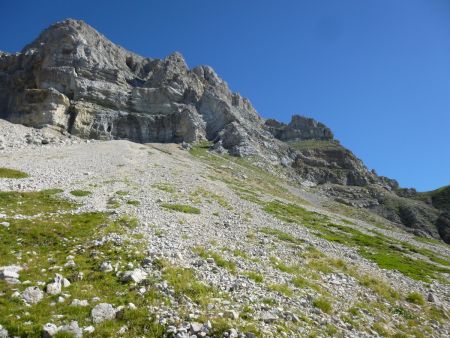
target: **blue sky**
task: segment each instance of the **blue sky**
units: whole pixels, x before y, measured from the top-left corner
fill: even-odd
[[[191,67],[200,64],[209,64],[226,80],[232,89],[249,98],[261,115],[287,121],[293,113],[310,116],[327,124],[341,141],[366,163],[369,168],[375,168],[379,174],[397,179],[402,186],[430,190],[450,183],[450,0],[346,0],[286,1],[246,0],[108,1],[0,1],[0,50],[15,52],[34,39],[42,29],[54,22],[69,17],[83,19],[116,43],[145,56],[162,58],[174,51],[181,51]]]

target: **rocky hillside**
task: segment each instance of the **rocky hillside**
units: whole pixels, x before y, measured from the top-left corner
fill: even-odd
[[[330,128],[310,118],[295,115],[288,124],[260,117],[248,100],[230,91],[227,85],[208,65],[190,69],[178,52],[163,60],[144,58],[122,49],[80,20],[66,20],[50,26],[35,41],[16,54],[0,53],[0,337],[437,337],[450,336],[450,246],[450,231],[449,186],[427,193],[401,188],[395,180],[378,175],[335,139]]]
[[[395,227],[385,219],[351,206],[344,206],[306,188],[289,185],[287,176],[275,166],[272,172],[260,168],[258,162],[209,151],[210,144],[195,145],[188,151],[178,145],[154,143],[143,145],[126,141],[92,141],[62,135],[51,129],[33,129],[0,120],[0,135],[3,147],[0,153],[0,337],[265,337],[392,337],[396,336],[439,337],[449,336],[450,248],[445,244],[415,236]]]
[[[9,121],[39,128],[49,126],[61,132],[84,138],[105,140],[125,139],[141,143],[153,142],[168,143],[211,141],[216,152],[227,152],[233,156],[258,157],[268,165],[281,164],[291,172],[290,180],[305,185],[318,186],[317,190],[344,204],[366,208],[421,235],[448,240],[448,206],[443,209],[399,193],[397,181],[378,176],[365,167],[363,163],[334,139],[332,131],[323,124],[312,119],[296,116],[287,125],[272,119],[265,120],[260,117],[248,100],[230,91],[226,83],[207,65],[189,69],[180,53],[175,53],[162,60],[141,57],[114,44],[84,22],[75,20],[65,20],[49,27],[33,42],[16,54],[0,53],[0,117]]]

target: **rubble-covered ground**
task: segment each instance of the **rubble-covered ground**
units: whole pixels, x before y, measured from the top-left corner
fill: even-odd
[[[287,185],[281,166],[272,167],[253,159],[240,159],[208,152],[208,144],[197,144],[187,151],[174,144],[138,144],[125,141],[88,141],[64,137],[49,130],[36,130],[0,121],[0,337],[120,337],[378,337],[444,337],[449,335],[450,247],[438,241],[421,239],[398,229],[381,218],[334,203],[326,203],[303,188]]]

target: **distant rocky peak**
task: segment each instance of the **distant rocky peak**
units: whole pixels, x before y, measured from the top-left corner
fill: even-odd
[[[269,119],[265,121],[265,127],[278,139],[283,141],[304,140],[309,140],[313,139],[320,140],[333,140],[334,136],[331,130],[323,124],[311,118],[298,115],[293,115],[289,124],[282,123],[274,119]]]

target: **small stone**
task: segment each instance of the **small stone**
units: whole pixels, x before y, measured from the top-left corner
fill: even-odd
[[[231,310],[227,310],[226,312],[225,310],[224,316],[227,318],[234,319],[232,320],[237,320],[239,317],[239,313],[237,311]]]
[[[89,306],[89,304],[87,300],[84,300],[74,299],[71,304],[71,306],[79,306],[84,307]]]
[[[121,280],[123,281],[121,282],[128,282],[132,281],[138,284],[139,283],[145,279],[147,278],[147,274],[144,270],[140,269],[136,269],[134,270],[125,272],[125,273]]]
[[[109,262],[103,262],[100,267],[100,271],[105,272],[109,272],[113,271],[113,267],[111,263]]]
[[[59,331],[62,332],[66,332],[72,335],[73,337],[78,338],[82,338],[83,334],[83,330],[79,327],[79,325],[77,321],[70,321],[72,322],[68,325],[65,325],[59,328]]]
[[[116,311],[112,305],[108,303],[100,303],[93,308],[91,312],[91,316],[94,323],[97,324],[107,320],[111,320],[115,318],[116,314]]]
[[[44,325],[42,329],[42,337],[45,338],[50,338],[55,336],[58,332],[58,328],[55,324],[49,323],[48,323]]]
[[[0,325],[0,338],[8,338],[9,336],[8,331],[4,328],[2,327],[4,326]]]
[[[64,278],[62,280],[62,286],[65,288],[69,287],[71,284],[71,283],[68,279]]]
[[[83,327],[83,331],[87,333],[92,334],[95,330],[94,326],[88,326],[84,328]]]
[[[12,266],[6,266],[0,267],[0,279],[18,279],[19,277],[19,273],[22,269],[22,267],[14,265],[10,265]]]
[[[22,295],[22,297],[27,303],[31,304],[35,304],[41,301],[44,296],[44,293],[38,287],[34,286],[35,287],[30,287],[26,288]]]
[[[266,323],[270,323],[268,324],[275,322],[278,318],[278,317],[269,312],[266,312],[262,314],[261,319],[263,321]]]
[[[125,334],[128,330],[128,327],[126,326],[122,326],[118,331],[117,333],[120,335],[121,335]]]
[[[46,291],[47,293],[52,295],[56,295],[61,293],[62,286],[62,282],[64,278],[59,274],[56,274],[54,281],[46,286]]]
[[[56,295],[60,293],[61,293],[61,284],[57,283],[51,283],[46,286],[46,291],[47,293],[52,295]]]
[[[196,333],[201,331],[203,327],[203,325],[197,322],[193,322],[190,324],[190,328],[193,333]]]
[[[433,293],[429,293],[427,297],[428,302],[434,302],[432,303],[436,302],[436,298],[434,294]]]
[[[64,265],[65,268],[72,268],[76,267],[76,262],[75,264],[74,260],[68,260]]]

